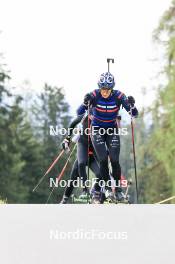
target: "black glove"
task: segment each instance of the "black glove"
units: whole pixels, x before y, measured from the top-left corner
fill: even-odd
[[[117,120],[121,121],[121,115],[118,115],[117,118]]]
[[[135,102],[135,100],[133,96],[128,96],[128,102],[131,106],[132,108],[134,106]]]
[[[88,93],[88,94],[85,95],[84,100],[84,105],[86,105],[87,107],[88,103],[91,104],[92,100],[92,95]]]
[[[65,150],[69,149],[70,141],[71,141],[70,137],[66,137],[63,141],[62,144],[62,148]]]

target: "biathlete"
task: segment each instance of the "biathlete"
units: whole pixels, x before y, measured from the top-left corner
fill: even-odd
[[[83,194],[79,197],[85,199],[88,194],[88,189],[86,185],[87,176],[86,169],[86,168],[88,164],[88,154],[89,156],[89,166],[93,173],[94,173],[96,180],[94,186],[94,191],[92,195],[92,203],[102,203],[103,201],[102,199],[101,188],[98,183],[101,179],[99,166],[94,156],[94,150],[90,140],[88,144],[88,135],[84,132],[87,127],[88,129],[88,116],[81,115],[74,120],[72,122],[69,127],[68,131],[69,131],[67,136],[63,143],[62,142],[63,149],[67,149],[68,148],[71,141],[71,138],[73,130],[77,124],[82,123],[82,134],[80,130],[79,136],[77,142],[77,158],[74,163],[72,169],[69,183],[65,190],[61,203],[66,204],[73,191],[74,187],[74,182],[78,177],[82,180],[83,184]]]
[[[102,179],[107,182],[109,178],[108,157],[109,157],[111,163],[112,169],[112,176],[115,181],[117,186],[121,178],[121,169],[119,161],[120,147],[120,139],[118,131],[117,121],[117,116],[121,106],[129,113],[134,117],[138,117],[138,111],[135,105],[135,99],[131,96],[126,97],[125,94],[118,90],[114,90],[115,83],[114,76],[109,72],[102,74],[98,82],[98,86],[99,88],[85,95],[83,104],[81,104],[76,113],[80,116],[85,113],[90,105],[92,109],[91,134],[91,140],[96,153],[100,168],[100,174]],[[121,198],[122,189],[119,187],[115,187],[114,198],[116,201]]]

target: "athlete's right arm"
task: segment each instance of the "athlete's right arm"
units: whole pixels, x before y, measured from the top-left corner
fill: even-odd
[[[94,93],[89,93],[85,95],[83,104],[81,104],[77,110],[77,115],[79,116],[83,115],[88,108],[88,104],[93,106],[94,104],[95,98],[93,94]]]

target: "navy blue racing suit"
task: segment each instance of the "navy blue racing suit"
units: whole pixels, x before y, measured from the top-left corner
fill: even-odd
[[[107,181],[109,173],[108,162],[108,156],[111,162],[112,168],[112,175],[117,184],[121,177],[121,168],[119,163],[120,145],[120,139],[116,120],[121,106],[128,112],[132,111],[132,116],[137,117],[138,115],[138,111],[135,107],[131,107],[126,96],[118,90],[113,90],[108,98],[103,98],[100,92],[100,88],[90,93],[91,97],[90,104],[92,107],[92,120],[91,124],[92,128],[91,133],[91,140],[97,156],[99,162],[100,168],[100,173],[103,180]],[[83,104],[78,108],[77,113],[78,115],[82,115],[87,109],[87,105]],[[103,130],[103,134],[100,133],[102,128]]]

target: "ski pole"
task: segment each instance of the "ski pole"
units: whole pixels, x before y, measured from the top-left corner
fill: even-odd
[[[169,201],[175,199],[175,196],[171,196],[173,197],[170,197],[166,199],[156,203],[154,204],[161,204],[167,201]]]
[[[108,72],[110,72],[110,60],[113,64],[114,63],[114,59],[112,58],[107,58],[108,68]]]
[[[132,185],[132,180],[128,180],[130,181],[127,181],[127,187],[125,193],[125,198],[127,199],[128,194],[130,186]]]
[[[35,187],[34,186],[33,192],[36,190],[41,183],[45,177],[51,170],[61,157],[63,155],[64,151],[64,149],[63,149],[53,162],[50,166],[46,172],[41,178]]]
[[[134,132],[133,120],[132,111],[132,106],[131,109],[131,124],[132,138],[133,155],[134,159],[134,163],[135,177],[136,191],[136,199],[138,204],[138,197],[139,199],[138,194],[138,188],[137,179],[137,175],[136,160],[135,147]]]
[[[90,142],[90,136],[88,132],[88,162],[87,166],[88,164],[88,168],[87,179],[89,183],[90,166],[90,157],[89,154],[90,156],[89,152],[90,148],[89,150]],[[87,112],[88,116],[88,131],[90,130],[90,101],[88,104],[88,114]],[[88,189],[87,198],[87,203],[89,203],[89,191]]]
[[[70,154],[69,155],[69,156],[62,170],[58,176],[56,177],[57,185],[61,179],[62,178],[67,167],[69,161],[73,153],[76,148],[77,144],[75,144]],[[54,186],[51,191],[46,202],[46,204],[47,204],[55,188],[55,186]]]

